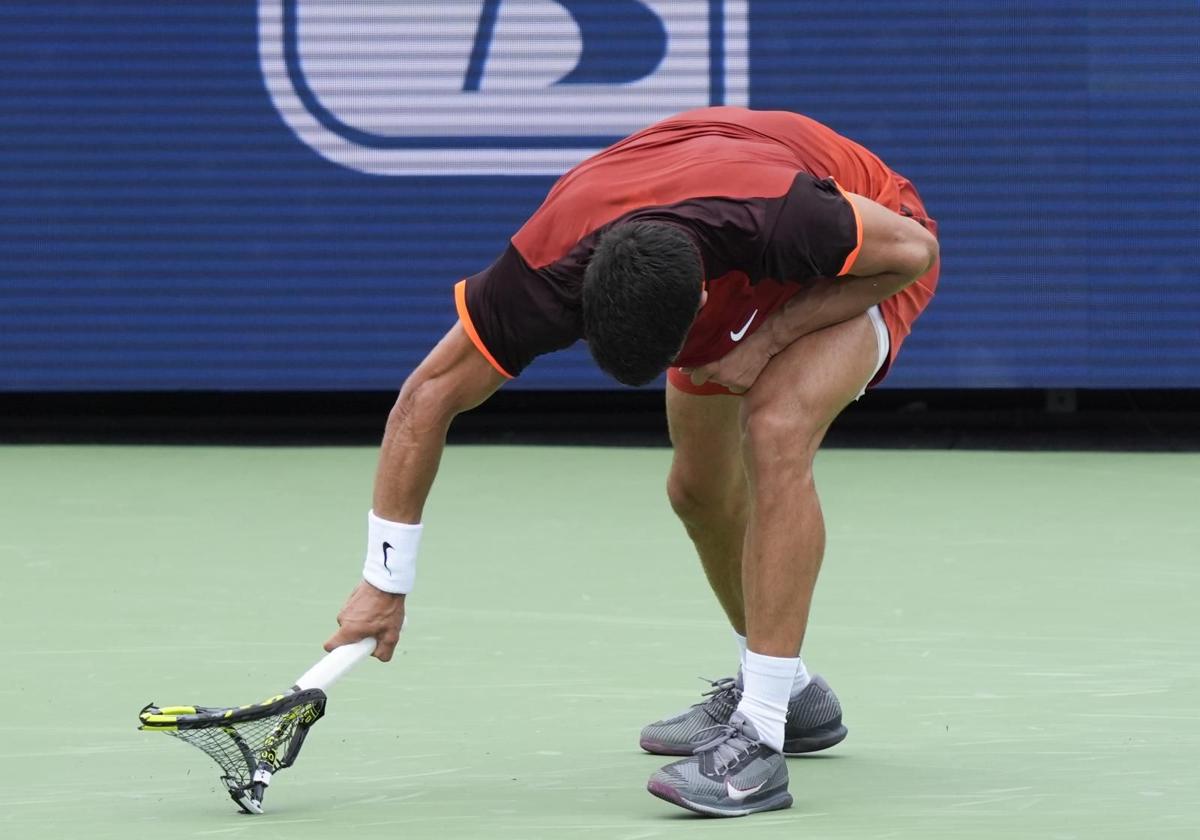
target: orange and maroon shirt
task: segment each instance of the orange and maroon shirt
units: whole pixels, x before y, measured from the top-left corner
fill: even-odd
[[[494,367],[506,377],[516,376],[537,356],[570,346],[582,336],[581,293],[584,271],[599,237],[613,224],[630,221],[663,221],[687,228],[700,248],[708,296],[674,364],[695,367],[721,358],[812,277],[844,275],[851,270],[861,244],[861,221],[842,189],[864,195],[900,212],[900,188],[908,183],[867,150],[809,118],[785,112],[756,112],[732,106],[686,112],[654,125],[593,156],[560,177],[540,207],[491,266],[455,287],[458,315],[472,341]]]

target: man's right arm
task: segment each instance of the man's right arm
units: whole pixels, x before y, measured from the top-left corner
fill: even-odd
[[[461,322],[456,324],[406,380],[387,422],[374,485],[373,509],[376,516],[392,522],[419,524],[442,454],[448,429],[455,416],[482,403],[506,381],[472,343]],[[374,635],[379,641],[374,655],[385,662],[391,658],[403,620],[405,595],[386,593],[363,580],[353,592],[338,616],[339,629],[325,644],[326,651]]]
[[[392,521],[415,523],[420,522],[424,504],[437,471],[449,426],[455,415],[480,405],[508,380],[495,370],[472,343],[460,321],[453,327],[405,382],[387,422],[374,485],[373,508],[378,516]]]

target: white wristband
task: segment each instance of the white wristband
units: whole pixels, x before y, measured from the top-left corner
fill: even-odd
[[[368,543],[362,576],[368,583],[382,591],[398,594],[407,594],[412,590],[415,579],[416,558],[423,526],[419,524],[407,524],[388,521],[376,516],[372,510],[368,514]]]

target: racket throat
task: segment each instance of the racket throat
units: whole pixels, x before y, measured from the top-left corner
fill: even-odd
[[[273,774],[271,767],[267,762],[260,762],[254,772],[250,783],[244,785],[238,784],[237,780],[227,776],[223,778],[229,790],[230,796],[243,812],[250,814],[262,814],[264,809],[262,805],[266,790],[270,783]]]

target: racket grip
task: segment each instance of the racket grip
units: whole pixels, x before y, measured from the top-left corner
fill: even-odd
[[[357,642],[339,647],[327,654],[300,677],[295,684],[295,688],[299,690],[314,688],[325,690],[329,688],[374,651],[377,643],[375,638],[367,637]]]

